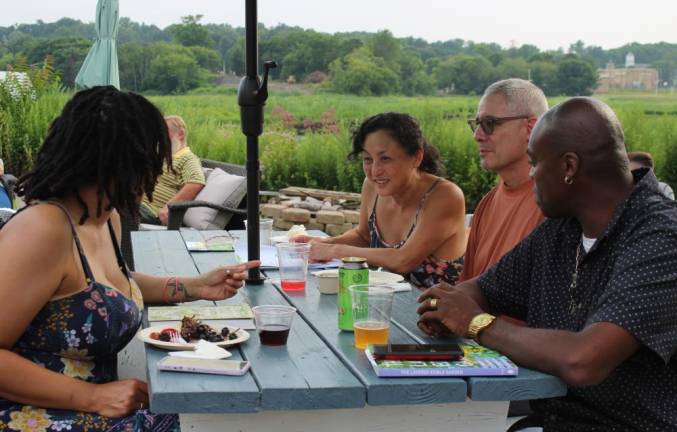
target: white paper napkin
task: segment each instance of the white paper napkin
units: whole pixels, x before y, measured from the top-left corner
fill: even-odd
[[[192,358],[215,359],[223,359],[233,356],[230,352],[221,347],[220,347],[213,343],[204,340],[200,340],[196,343],[196,347],[194,351],[174,351],[167,353],[171,356],[177,357]]]
[[[404,292],[411,291],[412,287],[410,283],[408,282],[402,282],[398,283],[391,284],[389,285],[393,287],[393,292]]]

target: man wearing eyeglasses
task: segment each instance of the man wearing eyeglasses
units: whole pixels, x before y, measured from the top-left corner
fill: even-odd
[[[537,426],[546,432],[677,431],[677,235],[677,203],[661,195],[655,175],[649,168],[630,171],[622,125],[609,106],[593,98],[575,97],[561,103],[543,115],[535,127],[528,147],[537,202],[548,219],[480,277],[458,284],[453,290],[443,286],[432,287],[419,296],[419,327],[428,334],[437,335],[444,330],[472,338],[488,348],[499,351],[523,367],[536,369],[560,377],[568,386],[565,396],[532,401],[533,414],[512,425],[510,431],[534,431]],[[517,326],[499,315],[508,314],[527,321],[528,327]]]
[[[480,163],[483,169],[496,173],[499,177],[498,185],[483,197],[476,207],[473,216],[464,262],[464,269],[459,281],[469,280],[481,274],[495,263],[543,221],[543,215],[533,199],[533,182],[528,174],[530,169],[526,151],[531,132],[537,120],[548,108],[547,100],[541,89],[530,82],[520,79],[506,79],[492,84],[485,90],[478,107],[477,117],[468,121],[479,149]]]

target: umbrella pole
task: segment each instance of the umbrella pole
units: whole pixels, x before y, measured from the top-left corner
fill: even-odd
[[[260,172],[259,159],[259,145],[258,138],[261,134],[263,129],[263,107],[268,96],[267,83],[269,69],[276,67],[275,62],[265,62],[264,67],[264,77],[261,83],[258,74],[257,17],[257,0],[246,0],[246,20],[245,24],[246,34],[246,75],[241,79],[238,91],[238,102],[241,114],[241,128],[243,133],[247,138],[247,160],[246,164],[247,176],[247,228],[248,260],[255,260],[260,258],[259,219],[259,205],[258,201]],[[261,275],[259,268],[249,269],[247,284],[262,284],[264,279]]]
[[[247,161],[246,165],[247,173],[247,230],[248,260],[260,259],[260,251],[259,212],[259,204],[258,199],[260,166],[259,165],[259,148],[258,137],[254,136],[247,136]],[[249,269],[247,283],[258,284],[262,284],[263,280],[259,268]]]

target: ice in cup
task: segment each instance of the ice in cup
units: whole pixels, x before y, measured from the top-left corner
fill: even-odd
[[[359,349],[364,349],[371,344],[387,344],[388,340],[394,292],[392,287],[386,284],[366,284],[362,285],[355,285],[349,286],[349,291],[351,295],[354,326],[354,346]]]
[[[279,346],[286,345],[292,321],[296,311],[295,307],[280,305],[263,305],[252,307],[255,323],[261,344],[271,346]]]
[[[271,240],[273,224],[273,219],[267,219],[261,218],[263,219],[259,219],[259,236],[261,245],[271,245]],[[245,229],[247,229],[247,220],[244,219]]]
[[[310,247],[310,243],[281,243],[277,245],[277,252],[281,284],[282,291],[293,292],[300,292],[305,290],[307,275]]]

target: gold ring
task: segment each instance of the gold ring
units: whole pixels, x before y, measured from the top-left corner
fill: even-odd
[[[430,307],[433,309],[437,309],[437,303],[438,299],[434,298],[430,300]]]

